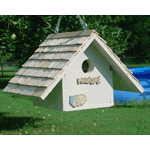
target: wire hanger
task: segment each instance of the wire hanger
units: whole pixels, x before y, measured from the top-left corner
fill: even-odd
[[[77,15],[78,19],[79,17],[80,22],[83,27],[83,29],[85,32],[87,28],[87,24],[85,23],[84,22],[80,16],[81,15]],[[56,35],[59,31],[60,22],[62,17],[62,15],[60,15],[55,29],[55,33]]]

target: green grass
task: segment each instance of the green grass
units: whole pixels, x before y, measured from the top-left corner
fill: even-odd
[[[128,67],[126,68],[130,68],[143,67],[150,67],[150,63],[146,64],[144,63],[142,64],[124,64]]]
[[[121,59],[128,68],[141,67],[150,67],[150,59],[148,58],[139,58],[133,57],[131,58],[125,58],[127,59],[121,58]]]
[[[8,83],[8,82],[15,73],[11,73],[11,76],[7,75],[10,78],[0,78],[0,134],[3,135],[129,135],[127,134],[134,135],[150,135],[150,102],[145,101],[140,103],[134,101],[130,103],[118,104],[116,103],[114,107],[108,108],[101,108],[85,110],[75,111],[69,112],[65,112],[43,108],[33,106],[33,102],[32,97],[23,96],[19,95],[6,93],[2,92],[4,88]]]
[[[43,108],[33,106],[33,97],[30,97],[13,94],[5,93],[1,91],[7,86],[9,80],[14,76],[16,72],[6,72],[4,77],[0,79],[0,135],[44,135],[129,135],[127,134],[134,135],[150,135],[150,101],[146,101],[140,102],[133,101],[129,103],[122,103],[124,104],[115,103],[115,106],[108,108],[101,108],[85,110],[75,111],[69,112],[65,112]],[[7,69],[13,69],[12,67]]]

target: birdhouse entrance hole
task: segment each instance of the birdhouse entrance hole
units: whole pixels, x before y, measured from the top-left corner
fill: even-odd
[[[85,59],[83,63],[82,64],[82,69],[84,73],[85,73],[93,71],[94,68],[94,64],[92,60],[88,59],[86,61]]]

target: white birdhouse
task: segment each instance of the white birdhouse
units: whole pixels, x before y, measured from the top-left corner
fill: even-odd
[[[114,99],[113,90],[120,90],[125,91],[138,92],[143,93],[144,89],[138,82],[138,81],[127,68],[120,60],[118,56],[106,45],[106,41],[101,38],[95,30],[89,30],[85,31],[81,31],[55,34],[50,34],[46,39],[29,59],[29,60],[22,65],[22,67],[16,74],[9,82],[9,83],[3,91],[13,93],[25,95],[34,96],[33,101],[33,105],[53,109],[65,111],[69,111],[87,109],[106,107],[110,107],[114,105]]]

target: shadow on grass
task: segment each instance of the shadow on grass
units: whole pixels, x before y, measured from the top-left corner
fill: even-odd
[[[0,116],[0,131],[5,130],[14,130],[19,129],[24,127],[22,126],[31,126],[35,128],[39,127],[36,125],[34,125],[35,120],[36,121],[40,121],[42,119],[37,118],[27,117],[13,117],[5,116],[9,113],[2,113],[1,111]]]
[[[10,79],[0,79],[0,89],[3,89],[7,86]]]

